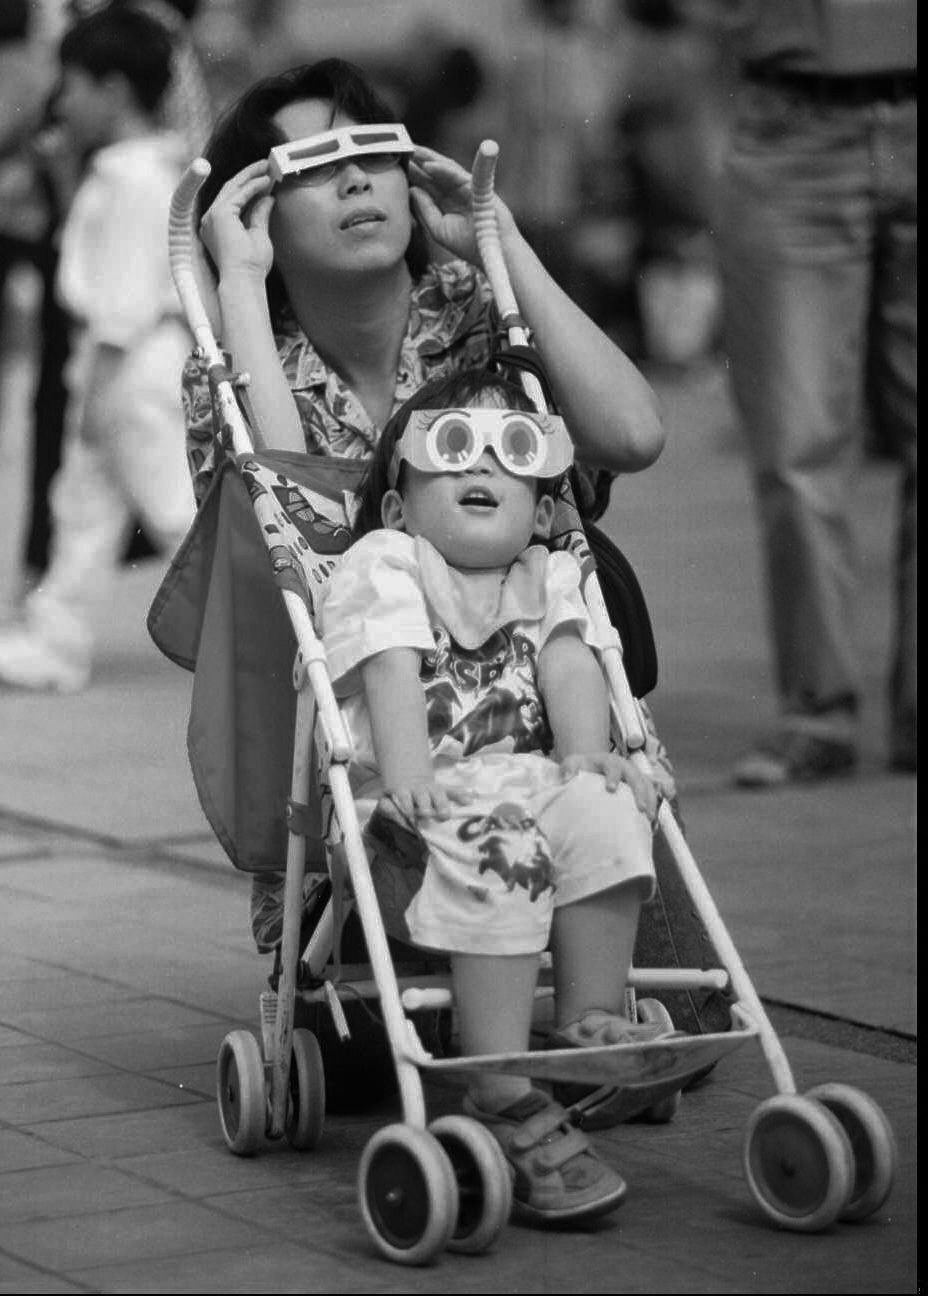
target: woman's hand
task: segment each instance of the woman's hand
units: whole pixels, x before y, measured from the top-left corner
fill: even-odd
[[[573,777],[581,771],[602,774],[607,791],[615,791],[623,782],[628,785],[639,811],[653,824],[656,820],[661,798],[654,781],[641,772],[629,758],[621,756],[614,752],[596,753],[575,753],[563,759],[560,763],[561,774],[565,780]]]
[[[480,262],[473,221],[471,174],[456,162],[433,150],[417,146],[409,168],[410,192],[415,211],[430,236],[453,255],[479,266]],[[510,211],[499,198],[494,197],[501,238],[517,230]]]
[[[262,284],[273,262],[273,248],[268,231],[269,216],[274,203],[267,161],[263,159],[247,166],[223,186],[200,222],[200,235],[216,266],[220,280],[237,276],[259,278]]]

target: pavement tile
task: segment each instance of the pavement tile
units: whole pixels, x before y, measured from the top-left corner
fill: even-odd
[[[30,976],[0,977],[0,1019],[37,1009],[59,1008],[124,998],[127,992],[126,986],[99,977],[74,973],[56,972],[40,979]]]
[[[230,1220],[193,1202],[176,1201],[52,1220],[36,1221],[0,1226],[0,1250],[74,1278],[81,1270],[110,1264],[135,1263],[166,1256],[186,1256],[212,1250],[245,1250],[266,1240],[266,1235],[238,1220]]]
[[[186,1149],[157,1154],[149,1153],[119,1159],[119,1169],[197,1199],[210,1199],[210,1204],[220,1206],[225,1196],[244,1192],[253,1193],[265,1188],[280,1188],[292,1193],[317,1183],[320,1177],[320,1156],[315,1154],[295,1155],[288,1146],[278,1149],[269,1148],[261,1157],[241,1158],[231,1155],[220,1136],[208,1146],[190,1144]],[[323,1170],[322,1179],[328,1178]]]
[[[164,1189],[113,1169],[85,1161],[0,1174],[0,1228],[14,1222],[76,1216],[121,1208],[146,1205],[167,1200],[171,1197]]]
[[[118,1121],[111,1114],[32,1123],[24,1132],[34,1134],[49,1144],[79,1156],[117,1162],[122,1158],[150,1153],[155,1154],[193,1147],[209,1147],[211,1143],[224,1147],[214,1101],[193,1101],[185,1105],[119,1113]]]
[[[118,1036],[111,1035],[88,1040],[83,1046],[92,1055],[117,1067],[130,1068],[140,1073],[153,1074],[169,1068],[209,1063],[214,1069],[219,1047],[229,1028],[226,1023],[205,1022],[194,1026],[175,1027],[155,1032],[148,1029]]]
[[[147,1078],[125,1073],[113,1073],[86,1077],[85,1083],[78,1085],[71,1079],[43,1080],[0,1087],[0,1120],[16,1126],[32,1125],[41,1120],[69,1119],[79,1116],[107,1114],[111,1116],[128,1111],[163,1107],[195,1101],[183,1091]]]
[[[35,1267],[15,1260],[10,1257],[0,1254],[0,1296],[18,1296],[18,1294],[45,1293],[50,1294],[86,1291],[86,1287],[80,1283],[71,1283],[62,1277],[39,1270]]]
[[[163,999],[128,994],[124,1001],[78,1005],[71,1008],[26,1011],[17,1015],[17,1025],[29,1033],[44,1039],[61,1041],[88,1040],[101,1037],[124,1036],[143,1024],[148,1032],[155,1033],[164,1029],[171,1030],[198,1024],[216,1024],[212,1014],[190,1006]]]
[[[244,1293],[286,1292],[303,1293],[351,1293],[373,1290],[365,1267],[352,1265],[346,1258],[323,1257],[300,1246],[273,1239],[261,1244],[256,1242],[245,1251],[206,1251],[190,1256],[160,1258],[122,1265],[82,1270],[79,1278],[95,1291],[120,1293],[130,1296],[134,1293],[226,1293],[232,1291]]]
[[[0,1176],[13,1172],[48,1165],[61,1165],[76,1158],[74,1153],[50,1144],[32,1133],[6,1128],[0,1128]]]
[[[3,1049],[0,1074],[4,1086],[23,1082],[97,1075],[106,1073],[111,1069],[106,1063],[92,1056],[56,1044],[31,1042],[26,1044],[9,1044]]]

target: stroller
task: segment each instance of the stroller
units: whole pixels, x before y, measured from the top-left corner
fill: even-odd
[[[148,627],[161,651],[196,674],[188,742],[201,803],[232,862],[242,869],[278,868],[286,852],[282,939],[272,988],[260,994],[260,1035],[235,1029],[222,1041],[217,1066],[217,1098],[224,1140],[237,1156],[253,1155],[272,1139],[306,1151],[318,1145],[326,1115],[326,1066],[317,1033],[294,1025],[296,1004],[311,1006],[344,1039],[351,1034],[345,1008],[370,999],[380,1011],[403,1118],[376,1131],[361,1154],[357,1199],[367,1232],[377,1251],[397,1263],[422,1265],[445,1249],[478,1254],[492,1245],[509,1219],[512,1197],[509,1169],[496,1140],[481,1124],[463,1115],[428,1120],[423,1078],[483,1070],[527,1075],[538,1081],[599,1087],[570,1112],[578,1124],[602,1090],[623,1090],[633,1111],[657,1122],[672,1119],[682,1087],[740,1045],[756,1039],[771,1070],[776,1093],[754,1110],[743,1138],[743,1167],[750,1191],[762,1212],[779,1227],[810,1232],[868,1216],[884,1202],[893,1184],[896,1154],[891,1127],[875,1101],[850,1086],[829,1082],[800,1095],[788,1060],[666,800],[656,825],[718,957],[718,968],[631,968],[627,1006],[630,1017],[673,1025],[664,1004],[650,993],[710,987],[732,995],[730,1030],[587,1048],[457,1057],[423,1036],[422,1023],[453,1012],[450,978],[440,966],[402,967],[384,929],[369,865],[369,834],[362,834],[347,778],[352,752],[313,623],[314,599],[350,539],[351,497],[362,471],[357,463],[254,450],[238,397],[247,380],[228,372],[196,283],[193,207],[209,165],[198,158],[175,191],[170,227],[171,260],[177,287],[209,376],[222,465],[152,607]],[[568,506],[559,541],[580,562],[587,606],[608,647],[603,654],[616,742],[650,773],[641,709],[628,682],[619,634],[612,628],[582,524]],[[497,237],[493,193],[496,145],[485,141],[474,160],[473,199],[479,249],[526,391],[539,410],[547,409],[544,387],[533,365]],[[342,967],[340,935],[348,909],[359,919],[368,963]],[[203,737],[233,699],[239,740],[227,730],[218,746]],[[322,878],[311,934],[303,930],[307,872]],[[225,764],[247,768],[248,777],[217,777],[216,750]],[[537,994],[551,995],[550,979],[542,971]],[[283,774],[289,776],[289,797],[280,791]],[[236,638],[230,665],[227,638]]]

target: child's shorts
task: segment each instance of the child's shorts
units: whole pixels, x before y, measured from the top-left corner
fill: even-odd
[[[388,932],[425,947],[450,952],[505,955],[541,952],[548,945],[553,909],[629,882],[638,882],[642,901],[650,898],[654,889],[650,823],[637,807],[627,784],[607,792],[602,775],[582,772],[565,782],[555,761],[534,753],[490,754],[436,767],[436,779],[447,791],[464,790],[471,796],[467,804],[453,804],[449,820],[420,819],[415,826],[424,844],[419,860],[410,857],[405,868],[387,860],[370,825],[368,841],[372,848],[372,874]],[[375,797],[357,800],[362,822],[375,810]]]

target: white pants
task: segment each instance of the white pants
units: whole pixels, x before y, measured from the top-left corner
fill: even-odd
[[[87,362],[79,347],[69,374],[69,407],[61,465],[50,490],[52,537],[49,567],[41,584],[29,599],[28,616],[55,645],[77,658],[89,661],[92,646],[91,613],[110,585],[123,555],[133,520],[139,518],[152,541],[169,556],[180,545],[194,517],[195,504],[186,461],[184,421],[180,393],[180,374],[190,347],[189,333],[179,321],[165,321],[125,357],[111,391],[110,418],[87,439],[80,434]]]

